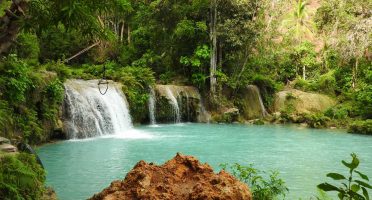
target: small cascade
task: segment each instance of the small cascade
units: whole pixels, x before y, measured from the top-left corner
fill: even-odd
[[[77,139],[94,137],[98,136],[114,134],[121,135],[132,128],[132,122],[125,96],[122,91],[120,85],[114,82],[110,82],[108,91],[105,96],[100,94],[97,86],[98,80],[92,80],[88,81],[80,80],[67,80],[65,84],[65,97],[63,110],[64,110],[64,127],[69,139]]]
[[[201,96],[197,88],[190,86],[164,85],[157,85],[154,89],[156,93],[156,98],[158,98],[156,102],[156,114],[157,122],[164,123],[173,122],[177,123],[182,122],[208,122],[210,117],[209,113],[204,108]]]
[[[200,94],[198,94],[200,100],[199,103],[200,108],[200,112],[198,116],[198,122],[210,123],[211,117],[210,113],[207,111],[204,105],[203,100]]]
[[[254,110],[258,109],[259,112],[262,117],[264,117],[268,114],[264,106],[260,92],[259,88],[257,86],[253,85],[249,85],[247,86],[248,92],[249,96],[250,94],[249,102],[248,102],[252,108],[250,109]]]
[[[264,117],[268,115],[268,112],[267,112],[263,103],[259,88],[257,86],[256,88],[257,90],[259,95],[258,96],[260,104],[262,111],[262,116]]]
[[[166,93],[167,97],[171,100],[171,104],[173,108],[174,119],[175,123],[180,123],[181,121],[181,117],[180,108],[176,97],[172,91],[169,86],[166,86]]]
[[[151,86],[150,91],[150,95],[148,104],[149,108],[149,115],[150,123],[151,125],[155,125],[156,123],[155,111],[156,109],[156,96],[155,91]]]

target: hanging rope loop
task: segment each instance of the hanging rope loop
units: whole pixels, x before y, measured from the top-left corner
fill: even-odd
[[[98,85],[99,93],[100,91],[101,95],[105,95],[107,93],[108,89],[109,82],[106,78],[106,66],[104,66],[102,75],[102,79],[100,81],[99,79]],[[101,85],[107,85],[102,89],[101,90]]]

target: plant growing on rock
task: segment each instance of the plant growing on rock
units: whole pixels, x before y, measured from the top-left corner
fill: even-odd
[[[349,163],[343,160],[341,163],[349,169],[349,177],[345,177],[344,175],[337,173],[330,173],[326,175],[336,181],[342,181],[340,186],[333,185],[326,182],[318,185],[318,188],[324,191],[329,192],[333,191],[338,192],[338,196],[340,200],[345,200],[343,199],[352,200],[369,200],[368,189],[372,189],[372,187],[369,183],[369,177],[357,170],[356,170],[360,163],[360,162],[356,154],[351,154],[352,159],[353,160]],[[353,175],[356,173],[363,180],[356,179]]]

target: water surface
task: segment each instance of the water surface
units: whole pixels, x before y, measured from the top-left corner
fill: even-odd
[[[337,171],[342,172],[346,175],[346,171],[340,162],[343,159],[351,160],[349,154],[353,152],[357,153],[361,160],[361,170],[372,178],[372,137],[348,134],[342,131],[309,129],[296,126],[264,125],[266,126],[242,125],[183,124],[175,125],[145,126],[136,127],[136,130],[118,137],[111,137],[82,140],[72,140],[43,146],[37,150],[47,171],[47,184],[53,187],[61,200],[73,200],[86,199],[105,188],[114,180],[123,179],[128,171],[140,160],[161,164],[170,159],[178,152],[195,156],[203,162],[207,162],[217,170],[220,163],[237,163],[244,164],[254,163],[256,168],[267,170],[275,169],[280,171],[282,177],[291,191],[287,199],[296,199],[300,198],[307,199],[316,194],[316,185],[326,180],[325,175],[329,172]]]

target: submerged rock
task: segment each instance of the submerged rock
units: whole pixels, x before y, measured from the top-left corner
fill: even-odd
[[[201,164],[195,157],[178,154],[173,159],[160,166],[154,164],[141,161],[129,172],[123,181],[115,181],[107,188],[100,193],[93,196],[90,200],[131,200],[137,199],[186,200],[218,200],[251,200],[252,196],[248,187],[229,174],[224,171],[215,174],[212,168],[207,164]]]

